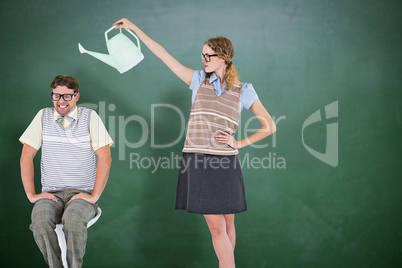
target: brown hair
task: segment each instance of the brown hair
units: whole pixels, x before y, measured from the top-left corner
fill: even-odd
[[[53,89],[60,85],[61,86],[65,86],[70,89],[73,89],[75,93],[79,91],[79,83],[74,77],[60,74],[55,77],[50,85],[51,89]]]
[[[224,60],[226,64],[226,68],[224,78],[223,78],[227,86],[227,90],[229,90],[235,85],[240,85],[238,70],[238,68],[233,64],[232,59],[234,55],[234,48],[232,42],[228,38],[220,36],[212,38],[203,43],[210,47],[214,51],[215,51],[218,56]],[[211,74],[206,75],[209,77]]]

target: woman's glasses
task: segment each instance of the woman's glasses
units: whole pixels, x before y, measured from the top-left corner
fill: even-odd
[[[215,54],[211,55],[205,54],[202,53],[201,55],[201,59],[203,59],[207,62],[210,62],[210,57],[217,56],[219,55]]]

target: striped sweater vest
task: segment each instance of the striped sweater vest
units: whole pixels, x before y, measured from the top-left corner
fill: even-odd
[[[54,120],[54,108],[47,108],[43,109],[42,123],[43,137],[41,165],[41,172],[42,192],[53,190],[58,190],[68,188],[72,188],[84,190],[91,192],[95,183],[97,160],[95,153],[91,145],[89,127],[91,110],[86,108],[79,107],[77,120],[74,120],[71,125],[65,128],[59,122]]]
[[[238,126],[240,117],[240,103],[239,101],[241,86],[235,86],[220,96],[217,96],[213,89],[213,85],[209,83],[209,78],[206,78],[201,85],[197,93],[196,97],[192,106],[189,120],[186,139],[183,152],[200,153],[216,155],[234,155],[238,154],[238,150],[232,148],[226,144],[220,143],[215,140],[216,134],[223,135],[218,130],[224,131],[233,136]]]

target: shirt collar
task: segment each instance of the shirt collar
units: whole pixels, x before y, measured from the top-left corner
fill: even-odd
[[[216,80],[218,80],[219,83],[220,81],[216,74],[214,73],[216,72],[213,72],[210,77],[209,79],[209,83],[211,84]]]
[[[218,88],[215,88],[214,86],[214,90],[218,92],[218,91],[223,89],[226,88],[226,82],[224,82],[222,89],[221,87],[221,83],[220,78],[214,73],[216,72],[213,72],[210,77],[209,80],[209,84],[215,83],[214,85]],[[216,80],[216,83],[215,82]]]
[[[76,106],[75,109],[68,114],[67,116],[71,117],[75,120],[77,120],[78,116],[78,109]],[[59,116],[60,116],[56,110],[54,110],[54,120],[56,121],[58,117]]]

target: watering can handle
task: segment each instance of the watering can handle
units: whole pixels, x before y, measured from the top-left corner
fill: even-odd
[[[126,29],[129,33],[130,33],[136,38],[138,47],[141,52],[140,43],[140,42],[137,36],[130,30]],[[107,34],[112,30],[115,29],[115,26],[112,27],[105,32],[105,36],[106,42],[109,41]],[[121,28],[119,29],[120,31],[121,33]]]
[[[139,51],[141,52],[140,43],[139,39],[131,30],[125,29],[130,33],[136,38]]]
[[[115,29],[115,26],[113,26],[105,32],[105,36],[106,42],[109,41],[107,34],[112,30]],[[121,33],[121,28],[120,31]]]

